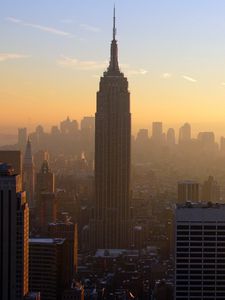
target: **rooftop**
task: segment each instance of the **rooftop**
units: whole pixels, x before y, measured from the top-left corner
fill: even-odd
[[[46,244],[63,244],[65,241],[65,239],[61,238],[30,238],[29,241],[29,243]]]

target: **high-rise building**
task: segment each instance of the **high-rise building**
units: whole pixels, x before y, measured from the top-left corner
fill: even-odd
[[[188,201],[193,202],[198,202],[199,200],[200,192],[199,183],[191,180],[184,180],[186,181],[182,181],[178,182],[178,203],[184,203]]]
[[[28,137],[24,159],[23,166],[23,187],[27,194],[29,206],[30,208],[34,208],[35,205],[34,200],[34,188],[35,176],[33,159],[31,145],[30,139]]]
[[[65,287],[66,263],[65,239],[38,238],[31,238],[29,241],[29,284],[30,290],[34,291],[39,291],[41,294],[41,299],[48,300],[61,300],[62,294]]]
[[[48,224],[56,222],[57,212],[58,207],[57,202],[56,194],[54,193],[46,192],[42,192],[40,195],[37,205],[38,215],[40,230],[41,228],[42,233],[46,233],[48,228]]]
[[[60,125],[60,129],[62,134],[65,135],[70,135],[77,134],[78,132],[78,122],[75,120],[70,120],[70,119],[68,116],[67,119],[61,122]]]
[[[12,169],[9,165],[2,163],[0,166],[0,300],[22,300],[24,296],[28,293],[28,253],[29,247],[28,243],[29,233],[29,210],[25,192],[22,192],[20,175],[14,175]]]
[[[64,220],[53,223],[49,223],[48,228],[48,233],[49,237],[54,238],[65,238],[66,240],[66,248],[67,256],[66,256],[68,260],[66,263],[66,269],[67,267],[66,275],[66,279],[68,286],[70,286],[72,282],[72,280],[77,271],[78,259],[78,241],[77,224],[75,224],[71,221],[69,217],[67,216]]]
[[[167,132],[167,136],[166,141],[167,139],[167,144],[169,147],[173,147],[175,144],[175,130],[173,128],[169,128]]]
[[[201,196],[201,200],[205,202],[211,202],[215,203],[220,201],[220,187],[217,182],[214,178],[213,176],[209,176],[208,180],[205,181],[202,186]]]
[[[111,43],[111,56],[109,66],[100,81],[100,88],[97,94],[97,110],[95,120],[95,187],[96,193],[95,197],[94,218],[94,223],[91,227],[93,231],[91,235],[93,239],[93,248],[122,248],[128,246],[128,232],[129,210],[130,186],[131,133],[130,95],[128,88],[128,82],[119,68],[118,59],[118,53],[116,37],[115,16],[115,11],[114,9],[113,39]]]
[[[36,190],[37,202],[39,202],[41,193],[44,192],[54,193],[55,191],[55,177],[54,173],[52,173],[49,167],[48,161],[46,160],[44,161],[43,162],[41,168],[39,172],[36,176]]]
[[[187,300],[191,299],[202,300],[215,300],[224,299],[225,295],[225,217],[225,205],[213,204],[212,203],[206,204],[191,204],[190,202],[183,205],[178,205],[175,211],[175,295],[174,300]]]
[[[180,128],[179,133],[179,144],[186,143],[190,141],[191,139],[191,125],[188,123],[186,123]]]
[[[137,134],[136,142],[140,144],[142,144],[146,145],[147,141],[148,143],[149,138],[148,133],[148,129],[140,129]]]
[[[18,144],[19,150],[23,153],[25,150],[26,145],[27,141],[27,128],[18,128]]]
[[[152,141],[157,144],[161,144],[163,140],[163,126],[162,122],[153,122],[152,125]]]

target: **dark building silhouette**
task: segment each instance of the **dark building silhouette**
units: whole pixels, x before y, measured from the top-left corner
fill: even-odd
[[[61,220],[54,223],[50,223],[48,226],[48,235],[52,238],[65,238],[66,240],[66,251],[67,255],[66,256],[67,260],[65,264],[66,264],[66,277],[65,277],[67,284],[68,288],[71,284],[73,278],[77,271],[78,257],[78,239],[77,224],[73,223],[68,215],[69,214],[64,214],[65,216],[64,220]]]
[[[66,261],[66,250],[65,239],[37,238],[31,238],[29,241],[29,289],[35,292],[40,291],[41,295],[41,300],[61,300],[62,294],[65,287]]]
[[[48,161],[46,159],[42,164],[40,171],[36,176],[36,189],[37,203],[39,203],[40,199],[41,193],[45,192],[54,193],[55,191],[55,177],[54,173],[52,173],[49,167]]]
[[[14,173],[12,174],[22,175],[22,159],[21,152],[16,150],[1,150],[0,153],[0,162],[3,162],[8,164],[12,166],[13,168],[12,172]]]
[[[24,296],[28,293],[28,252],[29,246],[28,242],[29,234],[29,210],[26,198],[26,194],[22,191],[20,175],[14,175],[13,170],[9,165],[2,163],[0,166],[0,300],[22,300]]]
[[[57,202],[56,194],[54,193],[46,192],[42,192],[40,195],[39,201],[38,203],[39,221],[39,225],[41,229],[42,233],[43,233],[47,232],[48,226],[49,223],[56,222],[57,212],[58,207]]]
[[[100,81],[100,88],[97,94],[97,111],[95,117],[95,185],[96,191],[94,213],[94,226],[91,226],[93,230],[92,236],[94,248],[122,248],[128,246],[128,231],[129,209],[130,185],[130,164],[131,132],[130,97],[127,79],[119,69],[115,22],[115,9],[114,14],[113,39],[111,45],[111,56],[109,66]]]

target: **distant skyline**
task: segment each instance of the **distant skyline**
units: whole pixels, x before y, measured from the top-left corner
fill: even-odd
[[[128,78],[131,97],[132,127],[134,133],[140,128],[150,128],[152,121],[162,121],[169,126],[179,127],[183,122],[200,125],[194,131],[216,131],[218,135],[225,135],[225,21],[224,17],[225,1],[219,0],[161,1],[146,0],[142,1],[115,1],[117,14],[117,35],[121,69]],[[15,128],[26,126],[32,130],[35,125],[42,124],[48,128],[50,124],[56,125],[68,115],[72,118],[79,120],[85,115],[94,115],[96,94],[98,87],[99,78],[106,69],[109,61],[109,48],[111,37],[113,1],[96,0],[74,1],[65,0],[61,1],[50,0],[28,1],[7,0],[2,3],[0,13],[0,98],[1,102],[0,123],[0,133],[14,132]]]

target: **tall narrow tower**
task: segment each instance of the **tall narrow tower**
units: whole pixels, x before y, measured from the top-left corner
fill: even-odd
[[[26,190],[28,202],[29,204],[29,208],[34,208],[35,204],[34,203],[34,166],[32,152],[30,139],[28,137],[24,159],[23,170],[23,184],[24,190]]]
[[[127,79],[119,69],[118,58],[118,50],[116,38],[115,13],[114,7],[113,26],[113,39],[111,43],[111,51],[109,67],[104,73],[100,80],[100,87],[97,93],[97,111],[95,117],[95,195],[94,222],[92,227],[93,248],[122,248],[127,247],[129,243],[128,236],[129,210],[130,184],[130,159],[131,135],[130,94],[128,90],[128,83]]]

